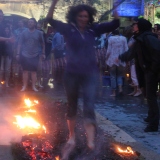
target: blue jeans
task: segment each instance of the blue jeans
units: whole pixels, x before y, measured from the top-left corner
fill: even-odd
[[[95,118],[94,105],[96,92],[97,84],[98,77],[96,73],[92,74],[83,74],[75,73],[65,72],[64,79],[64,83],[67,96],[68,103],[67,110],[67,119],[70,120],[75,119],[77,112],[77,106],[79,93],[80,87],[82,88],[83,104],[83,114],[84,122],[87,123],[91,123],[95,124],[96,122]]]
[[[123,79],[122,78],[124,74],[124,67],[123,66],[119,66],[113,65],[114,66],[110,67],[110,71],[111,83],[111,88],[115,90],[117,86],[122,86],[123,84]]]

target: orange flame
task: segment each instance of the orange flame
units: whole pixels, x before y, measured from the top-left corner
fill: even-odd
[[[38,100],[34,100],[34,101],[37,105],[39,103]]]
[[[57,156],[56,155],[55,160],[60,160],[59,156]]]
[[[13,123],[18,125],[16,126],[22,129],[27,128],[27,127],[30,128],[39,129],[41,126],[38,122],[31,117],[23,117],[19,115],[15,116],[16,118],[16,122]]]
[[[38,100],[34,100],[33,103],[29,98],[24,100],[26,106],[30,108],[30,107],[38,104]]]
[[[46,133],[46,127],[43,125],[42,127],[45,133]]]
[[[122,150],[122,149],[118,147],[119,148],[117,148],[120,153],[121,153],[134,154],[134,152],[131,147],[127,147],[127,149],[126,150]]]
[[[32,113],[36,113],[36,110],[28,109],[30,110],[24,112]]]
[[[12,122],[17,125],[18,128],[23,129],[38,129],[38,130],[40,129],[44,131],[46,134],[46,127],[38,122],[37,120],[30,115],[28,115],[29,113],[33,113],[36,114],[37,112],[36,110],[32,109],[30,109],[33,106],[39,103],[38,102],[37,100],[31,101],[29,98],[24,100],[26,106],[30,108],[29,109],[25,111],[23,112],[27,113],[26,116],[17,115],[15,116],[16,120],[16,122]]]

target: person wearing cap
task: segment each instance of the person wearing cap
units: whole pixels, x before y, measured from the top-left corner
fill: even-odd
[[[148,20],[144,19],[140,18],[142,19],[139,19],[135,22],[132,25],[137,32],[134,33],[134,36],[135,42],[129,50],[119,56],[119,60],[126,62],[134,58],[135,58],[135,63],[137,76],[140,88],[144,88],[144,93],[147,99],[148,107],[149,105],[148,116],[143,120],[148,123],[147,127],[143,130],[146,132],[156,132],[158,131],[159,119],[159,108],[158,106],[156,93],[157,89],[158,81],[158,77],[160,70],[157,66],[159,66],[158,61],[155,61],[154,53],[150,51],[153,50],[153,47],[160,51],[160,46],[156,42],[158,41],[157,36],[156,34],[152,33],[152,25]]]

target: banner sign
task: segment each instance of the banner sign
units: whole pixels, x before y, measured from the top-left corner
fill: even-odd
[[[139,16],[141,15],[142,1],[143,0],[125,0],[121,5],[117,7],[117,10],[120,16],[131,17],[135,16]],[[122,1],[120,0],[114,0],[114,3],[118,1]]]

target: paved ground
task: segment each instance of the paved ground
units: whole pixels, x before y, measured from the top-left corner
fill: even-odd
[[[110,88],[103,88],[102,91],[102,95],[99,99],[96,104],[96,110],[99,114],[107,119],[122,129],[138,142],[144,144],[147,148],[152,150],[157,153],[160,154],[160,130],[159,128],[159,132],[151,133],[144,133],[143,131],[147,124],[143,121],[143,118],[146,117],[148,108],[146,102],[143,98],[142,96],[138,97],[128,96],[126,95],[127,91],[129,94],[130,89],[128,86],[125,91],[125,95],[123,96],[117,97],[115,98],[108,96],[110,93]]]
[[[115,141],[130,145],[137,151],[138,151],[143,155],[149,160],[160,160],[160,131],[156,133],[144,133],[143,130],[146,125],[143,121],[143,119],[146,115],[147,111],[147,106],[144,101],[142,97],[130,97],[125,94],[130,91],[130,88],[126,87],[124,96],[114,98],[109,97],[110,93],[110,88],[104,87],[100,87],[97,92],[96,107],[97,120],[100,127],[108,134],[112,135]],[[13,140],[17,135],[17,140],[20,136],[15,134],[14,130],[12,127],[4,125],[12,122],[11,115],[12,117],[16,103],[17,103],[15,99],[22,99],[27,96],[31,92],[21,93],[15,89],[9,89],[5,90],[1,93],[0,102],[0,107],[4,109],[0,114],[0,130],[4,132],[0,132],[0,145],[4,146],[0,146],[0,159],[7,160],[11,160],[8,147],[4,145],[8,145],[10,142],[8,136]],[[55,99],[61,99],[66,100],[64,95],[65,95],[63,88],[61,84],[56,84],[54,87],[50,80],[49,84],[52,89],[47,90],[44,92],[40,92],[47,97],[51,97]],[[82,101],[80,98],[79,104],[82,105]],[[11,108],[6,107],[11,105]],[[35,94],[37,93],[32,93]]]

